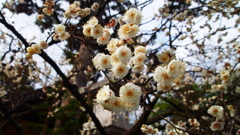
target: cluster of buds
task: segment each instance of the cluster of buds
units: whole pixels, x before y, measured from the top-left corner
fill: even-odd
[[[127,111],[132,112],[130,111],[135,111],[138,109],[139,105],[140,98],[142,93],[140,87],[132,83],[128,83],[120,87],[119,93],[120,97],[116,97],[114,92],[109,88],[109,85],[104,85],[98,92],[96,96],[96,99],[97,101],[104,109],[115,112]]]
[[[56,41],[60,40],[61,41],[68,39],[70,36],[70,34],[64,30],[66,29],[64,25],[60,24],[56,26],[54,31],[55,33],[53,35],[53,39]]]
[[[47,49],[48,47],[48,43],[44,41],[40,41],[39,44],[32,44],[31,46],[27,47],[26,51],[27,49],[26,57],[29,59],[31,59],[33,54],[41,54],[41,49]]]
[[[65,18],[70,19],[74,17],[83,17],[88,16],[91,12],[90,8],[83,8],[85,9],[80,8],[81,4],[79,1],[74,1],[74,3],[70,4],[70,5],[66,11],[65,10],[64,16]]]
[[[44,7],[42,11],[44,11],[42,12],[48,15],[52,15],[54,10],[53,7],[55,3],[54,4],[54,0],[46,0],[44,4],[45,7]]]
[[[147,125],[143,124],[141,128],[141,131],[146,134],[157,134],[158,133],[158,129],[153,127],[152,125]]]

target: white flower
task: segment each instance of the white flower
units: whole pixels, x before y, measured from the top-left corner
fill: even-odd
[[[97,43],[100,44],[107,44],[110,38],[110,36],[103,36],[98,38],[97,39]]]
[[[91,31],[92,27],[88,25],[86,25],[83,30],[83,34],[87,37],[91,37]]]
[[[47,49],[48,47],[48,43],[45,41],[40,41],[39,44],[40,48],[43,49]]]
[[[91,31],[91,36],[96,39],[102,36],[103,34],[103,27],[99,24],[98,24],[92,28]]]
[[[157,55],[159,61],[164,63],[165,64],[169,63],[169,61],[175,58],[175,52],[172,50],[164,50],[164,51]]]
[[[114,74],[117,78],[122,78],[126,76],[129,70],[126,64],[119,62],[121,63],[116,64],[112,70]]]
[[[96,26],[98,23],[98,19],[94,16],[90,18],[88,22],[87,20],[87,25],[91,26],[92,27]]]
[[[175,78],[168,75],[167,69],[161,66],[158,66],[155,70],[153,76],[154,81],[159,82],[157,83],[161,83],[161,85],[170,86],[168,85],[172,84]]]
[[[107,44],[110,38],[110,32],[108,30],[104,30],[103,35],[102,37],[97,38],[97,43],[100,44]]]
[[[219,122],[212,122],[210,128],[212,131],[222,130],[224,127],[223,123]]]
[[[212,85],[211,88],[211,92],[217,92],[219,90],[217,85]]]
[[[99,64],[102,71],[102,69],[109,68],[111,65],[111,60],[109,55],[102,54],[104,55],[101,55],[99,59]]]
[[[91,5],[91,10],[93,11],[97,11],[99,8],[99,3],[95,2]]]
[[[37,44],[32,44],[32,46],[31,46],[34,51],[34,53],[39,54],[41,53],[40,46]],[[29,53],[29,52],[28,51],[28,53]]]
[[[140,99],[142,92],[141,93],[141,88],[138,86],[132,83],[128,83],[120,87],[119,95],[120,95],[121,100],[125,101],[123,102],[132,103],[138,103]]]
[[[215,105],[213,106],[212,106],[207,110],[208,114],[212,115],[214,117],[223,117],[223,107],[221,106]]]
[[[89,8],[86,8],[82,9],[83,14],[82,12],[81,17],[84,17],[90,15],[91,11],[91,9]]]
[[[97,102],[101,104],[102,105],[110,103],[109,102],[110,97],[114,97],[115,95],[115,94],[109,87],[109,85],[104,85],[98,92],[96,96],[96,98]]]
[[[35,50],[31,47],[29,47],[31,46],[27,47],[27,49],[26,49],[29,55],[31,55],[35,54]]]
[[[137,25],[131,24],[123,24],[125,25],[121,25],[118,31],[118,35],[120,39],[126,39],[135,37],[139,31],[139,27]]]
[[[167,123],[165,127],[167,132],[174,130],[174,127],[172,125],[174,124]]]
[[[73,3],[76,7],[80,7],[81,3],[78,1],[74,1],[74,3]]]
[[[120,98],[121,97],[116,97],[114,96],[110,98],[108,106],[107,106],[110,111],[116,112],[120,112],[125,110],[124,103]]]
[[[117,47],[119,41],[120,40],[116,38],[112,38],[109,42],[107,46],[107,49],[110,53],[115,51]]]
[[[144,60],[148,59],[147,58],[145,54],[143,53],[138,53],[138,54],[134,56],[133,61],[132,61],[134,65],[143,65],[144,64]]]
[[[139,27],[136,25],[130,24],[130,28],[129,37],[132,38],[136,36],[139,31]]]
[[[141,46],[137,46],[134,51],[135,56],[136,55],[141,52],[142,53],[146,54],[147,52],[147,51],[146,47]]]
[[[55,33],[58,34],[63,34],[65,31],[65,26],[61,24],[58,24],[55,28]]]
[[[230,74],[228,73],[223,74],[221,75],[221,79],[224,81],[228,81],[230,78]]]
[[[158,129],[153,127],[152,125],[147,125],[143,124],[141,128],[142,132],[148,134],[154,134],[158,133]]]
[[[128,9],[124,16],[124,20],[130,22],[131,23],[135,23],[133,24],[139,25],[141,22],[142,16],[142,12],[134,8],[130,8],[129,11]]]
[[[59,40],[62,41],[67,39],[71,36],[70,35],[69,33],[65,31],[66,32],[64,32],[60,35],[59,36]]]
[[[123,24],[125,25],[121,25],[118,31],[118,35],[120,39],[126,39],[130,37],[129,32],[130,34],[130,24]]]
[[[117,56],[121,62],[128,62],[130,59],[132,55],[132,53],[130,49],[126,46],[121,46],[117,48],[115,53],[116,53]]]
[[[38,20],[42,20],[44,18],[44,14],[38,14],[37,18]]]
[[[105,55],[102,53],[98,53],[92,60],[94,66],[97,70],[101,70],[100,61],[101,56]]]
[[[185,67],[185,62],[183,62],[179,60],[171,60],[171,61],[168,65],[167,69],[168,75],[174,77],[178,77],[182,76],[185,72],[186,66]]]
[[[220,92],[223,92],[228,89],[227,88],[225,85],[217,85],[219,93]]]
[[[115,53],[111,54],[110,58],[111,56],[111,65],[114,66],[119,63],[120,63],[120,61],[116,54]]]
[[[159,61],[164,63],[168,63],[170,59],[169,55],[167,54],[169,53],[163,52],[157,55]]]

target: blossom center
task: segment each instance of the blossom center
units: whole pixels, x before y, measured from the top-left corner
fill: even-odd
[[[127,96],[132,96],[133,94],[132,90],[128,90],[126,93]]]

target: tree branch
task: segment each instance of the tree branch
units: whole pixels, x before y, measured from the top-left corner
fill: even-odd
[[[62,78],[63,82],[63,86],[67,88],[71,93],[83,106],[89,114],[95,124],[97,128],[100,132],[100,133],[105,135],[107,134],[102,126],[100,122],[96,116],[93,111],[93,108],[87,104],[83,96],[78,92],[78,88],[77,86],[70,83],[68,78],[66,76],[61,70],[55,62],[43,51],[42,52],[40,55],[42,58],[50,64],[61,78]],[[2,13],[3,12],[0,12],[1,20],[0,18],[0,23],[1,23],[6,27],[12,32],[13,32],[16,37],[25,45],[25,49],[29,46],[30,46],[29,44],[24,38],[13,26],[8,23],[7,22],[4,17]]]

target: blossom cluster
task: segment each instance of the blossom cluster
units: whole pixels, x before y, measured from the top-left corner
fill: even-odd
[[[213,131],[222,130],[224,127],[225,122],[224,119],[224,110],[222,106],[215,105],[213,106],[212,106],[207,110],[208,114],[213,115],[211,116],[216,117],[216,120],[211,123],[210,129]]]
[[[158,129],[153,127],[152,125],[147,125],[143,124],[141,128],[141,131],[146,134],[154,134],[158,133]]]
[[[230,71],[228,70],[223,69],[221,70],[220,71],[220,76],[222,81],[221,84],[217,84],[217,85],[215,84],[211,86],[211,90],[212,88],[211,92],[226,92],[227,88],[227,86],[231,85],[232,79],[231,81]]]
[[[119,93],[120,97],[116,97],[114,92],[109,88],[109,85],[104,85],[98,92],[96,96],[96,99],[99,104],[105,109],[115,112],[127,111],[132,112],[130,111],[135,111],[138,109],[139,105],[140,98],[142,93],[140,87],[132,83],[128,83],[120,87]]]
[[[41,49],[47,49],[48,47],[48,43],[45,41],[41,41],[37,44],[32,44],[31,46],[27,47],[26,51],[27,49],[26,57],[29,59],[31,59],[33,54],[41,54]]]
[[[83,27],[83,34],[87,37],[93,37],[93,38],[98,40],[96,41],[100,44],[107,44],[110,38],[110,33],[108,28],[104,28],[100,25],[102,24],[98,24],[98,20],[95,16],[91,17]]]
[[[66,11],[65,10],[64,16],[65,18],[70,19],[74,17],[84,17],[88,16],[91,12],[90,8],[83,8],[85,9],[80,8],[81,4],[79,1],[74,1],[74,3],[70,4]]]
[[[54,0],[46,0],[44,4],[44,7],[42,11],[44,11],[42,12],[48,15],[52,15],[54,10],[53,7],[55,3]]]
[[[193,118],[195,119],[188,119],[189,125],[195,127],[199,127],[200,125],[200,123],[196,120],[198,119]]]
[[[125,14],[123,19],[128,22],[128,23],[121,25],[118,31],[118,35],[120,39],[124,39],[131,38],[135,37],[138,32],[139,32],[139,28],[138,26],[141,22],[142,15],[141,11],[138,10],[134,8],[130,8]]]
[[[187,132],[183,132],[185,131],[187,127],[186,126],[187,123],[182,121],[178,121],[178,123],[176,124],[171,123],[167,123],[165,127],[165,131],[167,134],[168,135],[179,135],[177,134],[184,135],[188,135],[188,133]]]
[[[53,40],[57,41],[58,40],[62,41],[67,39],[71,36],[70,35],[66,30],[65,32],[66,29],[64,25],[60,24],[58,24],[55,28],[54,32],[55,32],[53,35]]]
[[[138,26],[141,22],[142,14],[140,11],[134,8],[130,8],[125,14],[123,18],[126,22],[122,23],[115,18],[112,18],[104,27],[98,24],[98,19],[95,17],[90,18],[88,22],[83,26],[83,34],[87,37],[92,37],[97,40],[98,44],[106,45],[107,44],[106,48],[109,52],[109,54],[98,53],[93,59],[93,64],[97,70],[103,70],[111,68],[111,70],[117,78],[122,78],[126,76],[129,71],[129,67],[132,67],[132,72],[139,72],[143,71],[145,66],[144,62],[146,59],[146,55],[147,51],[145,47],[141,46],[136,46],[133,53],[129,46],[134,43],[132,38],[135,37],[139,30]],[[121,25],[118,31],[118,38],[111,38],[110,33],[110,29],[116,26],[118,22]]]
[[[171,60],[169,64],[166,66],[158,66],[155,70],[153,76],[154,81],[157,82],[157,87],[158,91],[163,91],[165,92],[171,89],[171,88],[174,84],[179,84],[180,82],[180,78],[185,72],[186,67],[185,62],[183,62],[179,60]]]

